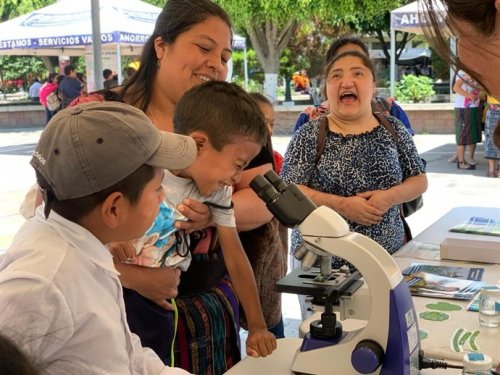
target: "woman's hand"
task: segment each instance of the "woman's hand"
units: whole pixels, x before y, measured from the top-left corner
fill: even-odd
[[[246,352],[248,356],[255,357],[265,357],[273,352],[277,348],[277,344],[275,336],[266,329],[258,329],[254,330],[250,329],[248,335],[246,343]]]
[[[114,263],[135,263],[136,253],[134,246],[129,242],[113,242],[107,244],[107,247],[113,256]]]
[[[190,199],[184,199],[181,204],[178,205],[177,208],[189,221],[176,221],[174,226],[178,229],[184,229],[186,233],[190,233],[195,231],[204,229],[213,225],[212,219],[210,213],[208,206],[201,202],[196,200]]]
[[[342,197],[339,212],[343,217],[348,219],[356,223],[367,226],[375,225],[381,222],[384,212],[384,211],[370,205],[367,199],[360,196]]]
[[[387,212],[390,208],[396,204],[394,194],[389,190],[374,190],[360,193],[356,195],[367,200],[368,204],[384,213]]]

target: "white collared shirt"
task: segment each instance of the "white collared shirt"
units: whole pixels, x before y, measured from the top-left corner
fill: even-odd
[[[10,337],[22,347],[26,353],[39,362],[51,374],[188,374],[180,369],[166,367],[152,350],[141,346],[139,338],[130,332],[126,319],[121,285],[110,252],[92,233],[75,223],[67,220],[52,211],[48,219],[44,218],[43,207],[38,207],[35,217],[27,221],[19,231],[9,249],[0,259],[0,332]]]

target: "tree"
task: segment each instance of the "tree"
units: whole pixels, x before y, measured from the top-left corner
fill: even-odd
[[[317,21],[316,17],[311,17],[308,21],[302,22],[300,27],[294,35],[287,49],[289,49],[290,63],[295,71],[302,69],[306,69],[311,79],[317,78],[322,75],[325,62],[325,56],[334,38],[341,34],[345,34],[349,32],[349,28],[342,23],[334,25],[324,22]]]
[[[370,18],[356,19],[348,25],[352,28],[363,34],[375,35],[381,44],[385,58],[390,62],[390,52],[386,45],[386,40],[390,38],[390,9],[377,14]],[[406,32],[396,31],[396,63],[397,63],[407,43],[415,37],[415,34],[410,34]],[[397,7],[407,4],[413,0],[399,0],[394,5]],[[398,39],[398,35],[402,35],[402,37]]]
[[[396,0],[311,0],[213,0],[224,8],[230,15],[237,30],[245,30],[248,35],[259,60],[265,72],[265,81],[264,88],[267,95],[276,98],[277,77],[279,70],[279,60],[282,52],[288,45],[300,24],[313,16],[317,18],[318,22],[327,22],[333,25],[340,23],[357,19],[367,19],[378,13],[395,7],[400,2]]]
[[[52,4],[58,0],[2,0],[0,3],[0,21],[3,22],[10,19],[30,12]]]

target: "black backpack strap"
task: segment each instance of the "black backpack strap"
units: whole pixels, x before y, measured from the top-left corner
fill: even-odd
[[[378,96],[375,98],[376,105],[378,110],[373,112],[379,112],[377,111],[389,113],[391,108],[390,107],[389,103],[385,98]]]
[[[317,139],[317,149],[316,147],[317,153],[316,151],[315,165],[317,165],[326,145],[326,141],[328,130],[328,125],[327,118],[322,116],[319,120],[319,127]]]

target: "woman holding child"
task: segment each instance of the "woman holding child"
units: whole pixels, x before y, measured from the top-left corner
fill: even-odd
[[[106,100],[120,100],[140,108],[160,130],[173,131],[173,115],[176,104],[182,95],[192,87],[211,80],[224,80],[227,74],[227,63],[232,53],[231,46],[232,36],[230,20],[225,12],[217,5],[209,0],[169,0],[158,18],[154,32],[144,47],[140,67],[136,73],[126,85],[105,93]],[[190,220],[186,222],[177,222],[176,226],[191,233],[192,262],[187,272],[182,274],[176,301],[179,313],[175,350],[175,365],[200,374],[221,374],[240,360],[239,327],[239,306],[213,231],[208,208],[201,203],[193,200],[185,200],[178,207],[179,211]],[[117,263],[122,283],[126,288],[126,299],[127,315],[131,329],[140,336],[144,345],[153,348],[166,363],[170,361],[173,328],[172,315],[167,310],[173,307],[165,300],[176,296],[179,271],[166,268],[150,269],[133,265]],[[268,143],[243,173],[241,181],[235,185],[233,200],[238,231],[251,231],[255,229],[270,228],[264,231],[267,237],[254,236],[253,241],[268,252],[281,250],[276,224],[269,227],[272,216],[263,203],[249,187],[249,183],[255,176],[271,169],[273,165],[272,149]],[[255,330],[251,327],[247,344],[247,354]]]
[[[388,119],[397,136],[397,142],[386,127],[382,125],[372,112],[371,101],[375,94],[374,69],[368,57],[360,52],[351,50],[332,57],[326,67],[326,88],[330,112],[326,119],[327,131],[325,149],[316,162],[319,119],[314,120],[302,126],[293,136],[287,150],[282,170],[283,179],[289,183],[295,183],[318,205],[326,205],[334,209],[346,219],[352,231],[361,233],[373,239],[392,254],[404,244],[405,237],[403,224],[400,213],[400,204],[411,200],[422,194],[427,188],[425,169],[411,137],[401,122],[388,115]],[[295,229],[292,233],[292,251],[298,250],[301,240],[299,232]],[[342,261],[337,258],[335,266],[342,266]]]

